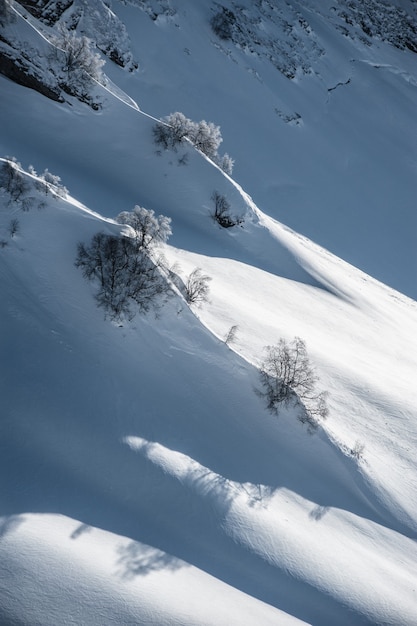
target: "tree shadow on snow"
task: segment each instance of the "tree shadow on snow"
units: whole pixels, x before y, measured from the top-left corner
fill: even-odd
[[[181,560],[167,553],[150,546],[139,543],[131,540],[129,543],[119,546],[118,551],[117,570],[122,579],[130,580],[138,576],[144,576],[150,573],[162,570],[174,571],[189,565]]]

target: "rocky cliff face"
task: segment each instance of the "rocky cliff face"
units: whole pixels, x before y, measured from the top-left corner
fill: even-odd
[[[87,74],[91,74],[91,60],[98,68],[104,63],[98,59],[101,52],[121,67],[134,71],[138,66],[130,50],[130,42],[125,26],[102,0],[93,0],[87,3],[81,0],[69,1],[29,1],[10,3],[2,0],[0,10],[0,73],[18,83],[33,89],[56,101],[64,101],[65,94],[74,96],[95,108],[100,105],[96,98],[92,97],[85,84],[76,87],[73,80],[69,79],[69,71],[73,70],[74,63],[79,63],[81,83],[89,83]],[[98,75],[93,70],[93,79],[99,79]]]

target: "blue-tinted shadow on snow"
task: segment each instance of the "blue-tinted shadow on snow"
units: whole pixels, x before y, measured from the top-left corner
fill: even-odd
[[[147,479],[160,486],[172,505],[164,509],[165,502],[160,502],[157,515],[153,520],[154,530],[159,538],[159,547],[164,553],[150,549],[148,565],[148,552],[133,542],[131,546],[123,550],[119,565],[123,565],[122,575],[127,577],[144,574],[161,567],[175,568],[181,565],[165,553],[174,554],[183,562],[187,562],[231,585],[298,618],[312,623],[350,625],[354,622],[359,625],[372,624],[366,618],[355,614],[331,597],[326,597],[323,609],[323,597],[320,590],[304,580],[294,578],[287,570],[285,564],[274,563],[241,543],[227,529],[228,515],[236,499],[244,500],[249,507],[268,510],[270,500],[283,488],[257,484],[239,484],[216,473],[184,454],[168,448],[158,443],[131,436],[126,438],[125,442],[137,456],[139,462],[144,458],[149,462],[146,471]],[[331,507],[316,505],[308,516],[317,523]],[[157,532],[158,525],[162,522],[164,530]]]
[[[117,570],[121,578],[127,580],[131,580],[138,576],[145,576],[153,572],[162,570],[175,571],[189,564],[180,559],[160,550],[148,545],[145,545],[136,541],[130,541],[129,543],[121,545],[118,549]]]
[[[12,532],[19,526],[24,522],[24,516],[20,515],[8,515],[10,516],[0,517],[0,540],[11,532]]]
[[[257,221],[256,216],[248,216],[243,224],[227,229],[220,227],[208,214],[207,219],[212,222],[209,229],[206,224],[193,223],[193,233],[188,233],[187,221],[175,229],[169,243],[181,249],[194,253],[210,257],[229,259],[242,263],[276,276],[321,290],[338,298],[350,304],[354,304],[354,297],[345,288],[317,269],[309,266],[278,238],[273,235],[266,226]],[[302,241],[303,237],[293,233],[294,238]],[[331,254],[324,250],[323,254]],[[181,220],[177,217],[177,222]]]
[[[60,327],[60,337],[49,329],[58,327],[55,319],[47,317],[47,310],[33,298],[30,310],[20,307],[34,324],[6,310],[4,319],[14,331],[5,347],[9,356],[3,372],[3,411],[0,442],[0,466],[1,516],[18,516],[27,512],[60,513],[80,522],[68,537],[75,541],[91,527],[102,528],[150,547],[143,552],[135,546],[114,555],[115,576],[142,576],[156,569],[176,567],[179,561],[194,565],[237,588],[306,621],[351,626],[352,614],[333,599],[326,598],[327,621],[323,621],[323,593],[302,581],[294,581],[287,572],[244,549],[224,532],[223,523],[237,497],[245,497],[249,507],[264,507],[277,492],[286,489],[320,507],[339,508],[383,525],[384,515],[367,489],[355,464],[338,450],[322,431],[311,437],[290,412],[277,419],[269,415],[253,390],[258,371],[214,337],[191,314],[147,324],[145,319],[138,321],[136,330],[115,328],[97,316],[92,326],[76,325],[77,332]],[[18,379],[24,382],[13,396],[4,392]],[[384,524],[394,526],[395,520],[387,519]],[[303,597],[302,607],[296,599]]]

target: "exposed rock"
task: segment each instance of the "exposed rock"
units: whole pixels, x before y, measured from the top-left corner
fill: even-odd
[[[0,50],[0,73],[16,83],[32,89],[55,101],[63,102],[64,100],[59,89],[56,90],[46,85],[41,76],[38,76],[33,73],[33,68],[22,58],[18,59],[8,56],[4,50]]]

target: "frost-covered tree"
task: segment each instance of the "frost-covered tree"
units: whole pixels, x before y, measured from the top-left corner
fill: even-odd
[[[174,112],[165,118],[166,123],[169,125],[171,134],[174,142],[177,143],[181,142],[182,140],[190,135],[191,130],[193,126],[193,122],[182,113],[180,112]]]
[[[175,112],[164,118],[153,127],[154,141],[165,149],[171,149],[176,150],[177,146],[182,143],[187,139],[199,150],[218,164],[224,171],[230,175],[233,169],[234,161],[228,154],[221,156],[218,153],[218,148],[223,140],[222,137],[220,127],[210,122],[203,120],[199,122],[194,122],[190,119],[180,112]]]
[[[72,95],[87,97],[95,80],[100,82],[102,79],[102,69],[104,62],[98,53],[94,52],[92,41],[84,36],[78,37],[75,32],[71,32],[62,27],[53,42],[54,46],[52,54],[52,60],[58,64],[62,79],[62,88],[67,91]]]
[[[217,165],[227,174],[230,176],[232,175],[234,165],[234,161],[230,156],[230,155],[226,153],[223,155],[218,157],[216,160]]]
[[[46,196],[50,193],[55,196],[66,198],[68,191],[62,183],[61,178],[57,175],[53,174],[46,168],[35,185],[38,190],[44,192]],[[33,169],[35,175],[37,174]]]
[[[55,187],[59,187],[61,184],[61,178],[57,175],[52,174],[48,169],[45,169],[44,173],[43,171],[42,177],[45,181],[46,183]]]
[[[210,158],[216,157],[221,141],[222,143],[222,138],[219,126],[212,124],[214,123],[203,120],[193,125],[191,130],[190,139],[195,147],[205,154]]]
[[[153,210],[149,210],[140,206],[136,205],[132,212],[124,211],[117,216],[116,221],[121,224],[125,224],[129,226],[134,230],[136,242],[140,249],[148,249],[158,243],[166,242],[169,237],[172,233],[171,226],[171,218],[162,215],[156,216]]]
[[[316,391],[316,384],[318,379],[310,362],[305,343],[302,339],[296,337],[289,343],[284,339],[280,339],[277,345],[265,347],[266,356],[260,368],[260,381],[263,388],[256,392],[266,400],[267,408],[273,413],[278,415],[282,406],[288,407],[290,405],[298,406],[300,410],[298,417],[303,423],[307,423],[312,430],[318,427],[318,418],[325,418],[328,413],[325,393]]]
[[[194,123],[181,112],[174,112],[162,119],[161,122],[156,124],[153,129],[154,139],[157,144],[161,145],[166,149],[174,149],[187,138],[190,136]]]
[[[165,121],[169,125],[170,129],[171,139],[173,145],[175,145],[182,142],[185,138],[189,138],[193,128],[194,124],[191,119],[187,118],[183,113],[179,112],[175,112],[166,117]]]

